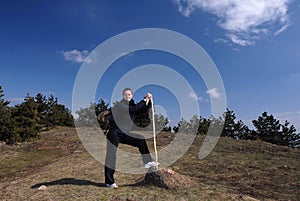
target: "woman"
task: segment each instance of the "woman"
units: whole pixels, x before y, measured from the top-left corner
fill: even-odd
[[[130,131],[134,123],[137,113],[147,110],[151,107],[151,102],[152,94],[147,93],[143,100],[136,104],[134,103],[132,90],[129,88],[125,88],[122,93],[123,99],[112,107],[112,112],[113,116],[110,120],[110,127],[109,131],[107,135],[107,146],[105,166],[105,181],[106,185],[110,188],[117,188],[113,175],[114,175],[116,163],[116,155],[119,142],[120,143],[127,144],[139,148],[145,168],[155,167],[156,165],[151,156],[147,145],[146,141],[143,136],[130,133]]]

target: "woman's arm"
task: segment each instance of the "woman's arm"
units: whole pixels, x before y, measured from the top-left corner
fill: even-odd
[[[147,101],[143,100],[141,101],[135,105],[129,105],[129,112],[132,113],[136,113],[147,108],[149,106],[145,104],[147,103],[145,102]]]
[[[139,103],[135,104],[129,104],[129,105],[122,102],[121,101],[118,105],[119,110],[125,112],[129,110],[129,113],[136,113],[142,110],[147,108],[148,106],[146,105],[146,101],[144,100],[140,101]]]

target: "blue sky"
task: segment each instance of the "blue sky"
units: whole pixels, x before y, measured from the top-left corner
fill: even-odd
[[[286,119],[296,126],[298,133],[300,129],[300,36],[300,5],[297,1],[279,0],[270,1],[264,0],[254,0],[247,2],[240,0],[211,1],[205,0],[185,0],[119,1],[110,0],[94,1],[0,1],[0,84],[5,90],[5,98],[11,101],[11,105],[20,103],[28,91],[32,96],[39,92],[45,95],[53,94],[62,103],[71,109],[72,105],[72,92],[76,77],[83,62],[87,55],[103,42],[112,37],[123,32],[143,28],[160,28],[172,30],[185,35],[201,45],[215,63],[223,80],[226,93],[228,108],[235,111],[237,118],[250,125],[251,120],[256,119],[264,110],[282,121]],[[185,95],[198,102],[201,114],[207,118],[210,114],[210,98],[218,98],[218,91],[206,88],[205,84],[185,62],[170,54],[147,50],[133,53],[125,56],[116,61],[108,70],[98,86],[96,101],[102,97],[110,103],[112,90],[119,79],[129,71],[139,66],[154,63],[169,66],[184,76],[193,87],[194,91],[181,92]],[[135,95],[137,101],[148,91],[153,93],[159,112],[165,113],[174,125],[180,119],[179,105],[171,91],[155,85],[151,85],[140,88]]]

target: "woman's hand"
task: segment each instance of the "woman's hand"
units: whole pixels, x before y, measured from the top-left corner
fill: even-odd
[[[147,99],[151,99],[152,98],[152,94],[151,93],[147,93],[146,96]]]
[[[147,93],[144,99],[144,100],[146,103],[147,106],[149,102],[150,99],[151,101],[152,95],[151,93]]]

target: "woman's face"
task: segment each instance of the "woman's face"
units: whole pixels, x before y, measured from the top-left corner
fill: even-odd
[[[133,95],[131,91],[129,90],[125,90],[127,91],[124,91],[123,95],[123,99],[129,101],[132,99]]]

